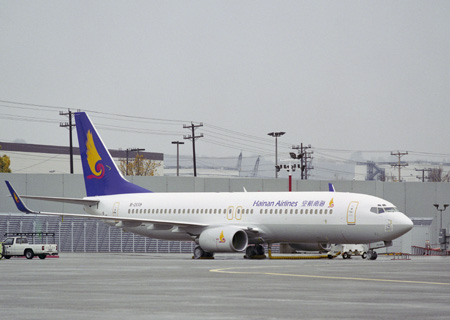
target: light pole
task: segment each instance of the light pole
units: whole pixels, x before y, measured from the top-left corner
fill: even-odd
[[[446,250],[447,250],[447,237],[446,232],[442,232],[442,218],[443,218],[442,214],[446,209],[449,205],[450,204],[443,204],[443,208],[441,209],[439,208],[439,204],[434,204],[434,206],[440,213],[440,228],[438,234],[438,241],[440,244],[444,244],[443,249]],[[442,238],[442,240],[440,239],[439,238],[440,235]],[[442,245],[441,248],[442,250]],[[440,240],[442,241],[439,241]]]
[[[278,164],[278,154],[277,156],[278,150],[277,141],[278,137],[279,137],[285,134],[285,132],[271,132],[267,134],[270,136],[275,137],[275,178],[278,178],[278,172],[276,168],[277,168]]]
[[[439,212],[440,210],[440,227],[439,232],[442,228],[442,212],[446,210],[446,208],[450,205],[448,204],[443,204],[443,208],[441,209],[438,207],[441,205],[437,204],[434,204],[434,206]]]
[[[184,144],[184,142],[176,141],[172,141],[172,144],[176,144],[177,146],[177,176],[179,176],[179,146],[180,144]]]

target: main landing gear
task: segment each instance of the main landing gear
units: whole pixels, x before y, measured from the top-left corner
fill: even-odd
[[[193,254],[193,258],[196,259],[214,259],[214,253],[210,252],[207,252],[203,250],[200,246],[196,246],[194,249]]]
[[[258,259],[265,258],[265,249],[262,245],[258,244],[256,245],[247,247],[246,252],[245,258],[252,259]]]

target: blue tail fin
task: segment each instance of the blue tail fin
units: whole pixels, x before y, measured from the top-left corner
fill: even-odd
[[[133,184],[125,179],[119,171],[110,154],[106,148],[92,123],[87,114],[83,112],[76,112],[75,117],[76,125],[85,182],[87,196],[98,196],[118,194],[129,193],[147,193],[151,191]]]

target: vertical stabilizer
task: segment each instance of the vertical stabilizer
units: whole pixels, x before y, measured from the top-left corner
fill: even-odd
[[[120,172],[93,125],[87,114],[83,112],[77,112],[75,115],[76,125],[81,157],[87,196],[98,196],[128,193],[141,193],[152,192],[148,190],[133,184],[125,179]]]

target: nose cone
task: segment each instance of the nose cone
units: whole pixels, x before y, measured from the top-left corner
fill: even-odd
[[[394,226],[394,232],[396,233],[397,237],[399,237],[408,232],[413,228],[413,224],[412,220],[408,218],[405,214],[401,213],[398,213],[393,222]]]

